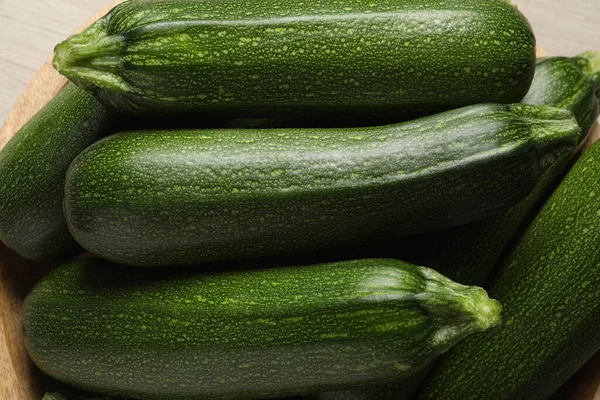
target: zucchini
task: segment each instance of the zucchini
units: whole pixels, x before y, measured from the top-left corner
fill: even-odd
[[[500,304],[489,298],[483,289],[456,284],[432,270],[389,259],[368,259],[308,266],[235,271],[203,274],[197,270],[147,269],[126,268],[99,260],[88,259],[65,265],[49,273],[26,298],[23,310],[23,331],[27,348],[34,362],[47,374],[77,388],[105,394],[147,400],[264,398],[307,393],[312,390],[341,388],[410,375],[469,334],[485,330],[500,323]]]
[[[354,388],[342,391],[332,391],[319,393],[315,393],[306,397],[306,400],[395,400],[410,399],[417,390],[433,366],[433,362],[425,367],[412,376],[392,382],[378,383],[359,388]]]
[[[489,286],[489,292],[503,302],[505,325],[494,333],[474,338],[441,359],[423,386],[418,399],[452,400],[457,399],[497,400],[510,399],[546,399],[596,352],[600,350],[600,275],[597,268],[600,263],[600,212],[596,197],[600,191],[600,143],[596,142],[578,161],[538,214],[507,258],[498,268]]]
[[[600,112],[600,51],[588,51],[572,58],[564,57],[554,57],[543,60],[537,64],[532,86],[522,102],[528,104],[546,105],[571,110],[574,114],[582,130],[580,140],[582,141],[593,126]]]
[[[421,249],[423,253],[410,258],[411,261],[431,267],[464,284],[475,285],[483,284],[520,227],[537,203],[548,191],[570,158],[570,154],[564,153],[555,159],[554,166],[547,171],[536,188],[527,198],[511,209],[494,217],[426,236],[417,240],[427,242],[426,248]],[[532,88],[523,101],[531,103],[568,109],[573,112],[582,130],[577,143],[583,142],[599,114],[600,82],[600,52],[589,52],[573,58],[557,57],[546,59],[538,64]]]
[[[579,130],[571,112],[538,105],[473,105],[406,123],[366,128],[254,130],[228,130],[129,132],[112,136],[94,144],[75,159],[68,171],[65,187],[65,208],[70,231],[84,248],[106,259],[123,264],[148,266],[193,264],[298,253],[360,243],[468,221],[496,213],[524,198],[536,184],[548,161],[565,152],[572,153]]]
[[[402,256],[413,262],[428,266],[461,283],[471,285],[482,285],[526,218],[532,211],[539,200],[548,190],[571,155],[565,152],[557,157],[552,168],[547,171],[534,191],[525,199],[509,210],[491,218],[408,239],[401,248]],[[598,115],[598,88],[600,84],[600,52],[588,52],[574,58],[560,57],[547,58],[537,64],[534,80],[530,90],[522,102],[565,108],[573,112],[582,130],[579,140],[583,140],[592,127]],[[312,398],[322,400],[376,400],[391,399],[396,400],[407,399],[414,393],[426,374],[426,370],[408,380],[395,384],[379,385],[359,390],[317,394]],[[393,255],[397,257],[399,252],[394,250]],[[394,242],[394,249],[398,248],[398,244]]]
[[[64,192],[65,175],[69,165],[78,154],[91,144],[108,133],[113,133],[115,116],[91,95],[75,86],[70,85],[65,88],[13,136],[0,153],[0,237],[5,244],[25,258],[38,261],[63,258],[81,249],[70,235],[62,207]]]
[[[411,116],[484,102],[512,103],[520,101],[530,86],[535,66],[535,38],[527,21],[514,6],[503,0],[382,0],[371,2],[356,0],[323,0],[307,6],[305,2],[273,0],[130,0],[119,5],[85,31],[56,46],[54,64],[58,71],[82,87],[94,92],[100,100],[120,111],[136,114],[218,112],[231,116],[284,115],[322,116],[328,119],[335,115],[391,115],[396,121],[405,113]]]

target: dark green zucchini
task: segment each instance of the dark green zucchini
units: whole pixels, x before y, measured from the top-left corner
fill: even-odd
[[[432,270],[389,259],[369,259],[308,266],[247,270],[205,274],[196,270],[134,269],[89,259],[62,266],[43,278],[25,300],[23,311],[23,331],[27,348],[34,362],[47,374],[77,388],[105,394],[146,400],[207,399],[254,399],[308,393],[313,390],[341,388],[410,375],[468,335],[488,329],[500,322],[500,303],[490,299],[481,288],[458,285]]]
[[[354,388],[342,391],[333,391],[317,393],[305,397],[306,400],[397,400],[410,399],[418,389],[433,366],[432,362],[412,376],[400,379],[394,382],[389,382],[369,385],[361,388]]]
[[[106,134],[113,132],[114,115],[88,93],[70,84],[64,89],[15,134],[0,153],[0,238],[9,247],[24,257],[33,260],[43,260],[58,259],[72,254],[80,248],[69,233],[62,206],[64,191],[65,174],[70,164],[79,153]]]
[[[431,267],[464,284],[475,285],[482,285],[524,221],[534,208],[539,199],[546,193],[571,156],[566,152],[557,156],[554,167],[548,170],[534,191],[525,199],[508,211],[491,218],[410,239],[402,247],[402,255],[411,261]],[[578,140],[582,141],[598,116],[598,88],[600,84],[600,57],[598,52],[589,52],[573,58],[559,57],[547,58],[537,64],[535,76],[530,90],[522,102],[559,107],[572,110],[583,132]],[[319,394],[313,398],[323,400],[400,400],[409,398],[423,379],[425,371],[408,380],[391,385],[376,386],[357,391]],[[395,249],[392,254],[399,256]]]
[[[534,80],[529,91],[522,102],[528,104],[546,105],[571,110],[574,114],[582,130],[580,141],[582,141],[591,129],[599,115],[600,89],[600,51],[589,51],[574,57],[554,57],[545,59],[539,62],[536,67]]]
[[[56,46],[54,64],[57,70],[82,87],[91,90],[104,102],[120,111],[145,114],[212,111],[239,116],[274,115],[334,116],[391,115],[397,120],[404,114],[429,113],[477,103],[513,103],[521,100],[530,86],[535,66],[535,40],[528,22],[513,5],[504,0],[384,0],[370,2],[355,0],[323,0],[311,4],[288,0],[129,0],[115,8],[85,31]]]
[[[69,169],[65,189],[65,207],[70,231],[84,248],[108,260],[131,265],[183,265],[305,252],[399,236],[485,217],[509,207],[526,196],[535,186],[548,163],[560,154],[573,152],[579,129],[571,112],[552,108],[517,104],[513,105],[476,105],[401,124],[363,128],[317,129],[168,131],[130,132],[112,136],[95,144],[78,156]]]
[[[600,143],[595,143],[579,160],[536,217],[505,261],[499,266],[489,286],[490,294],[503,302],[505,325],[494,333],[469,340],[446,357],[442,357],[420,391],[418,399],[453,400],[457,399],[498,400],[518,399],[539,400],[547,398],[596,352],[600,350],[600,282],[600,208],[596,197],[600,194]]]
[[[563,153],[543,177],[534,191],[523,201],[505,213],[499,214],[491,219],[478,221],[472,224],[456,227],[417,239],[428,243],[423,250],[423,254],[417,255],[410,260],[438,270],[464,284],[479,285],[483,284],[520,227],[537,203],[547,192],[570,158],[568,154]],[[589,52],[573,58],[558,57],[546,59],[538,65],[532,88],[524,100],[530,103],[565,108],[573,112],[582,130],[577,142],[582,142],[593,125],[599,113],[600,63],[600,52]]]

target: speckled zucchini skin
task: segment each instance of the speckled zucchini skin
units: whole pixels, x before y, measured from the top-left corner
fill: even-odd
[[[142,269],[126,268],[99,260],[85,260],[62,266],[45,277],[26,298],[23,311],[24,335],[29,353],[36,364],[49,375],[78,388],[106,394],[147,400],[240,399],[267,398],[331,388],[340,388],[409,375],[466,336],[489,328],[499,323],[500,304],[488,298],[483,289],[458,285],[432,270],[389,259],[368,259],[310,266],[262,269],[208,274],[188,270]]]
[[[475,338],[465,343],[440,361],[424,385],[418,399],[452,400],[457,399],[489,400],[518,399],[539,400],[547,398],[596,352],[600,349],[600,276],[598,269],[600,261],[600,210],[596,198],[600,192],[600,143],[596,143],[583,155],[545,205],[506,260],[500,265],[489,287],[490,294],[502,301],[505,324],[495,332]]]
[[[348,0],[292,1],[270,0],[130,0],[118,6],[88,29],[57,46],[54,63],[59,72],[83,87],[93,91],[104,103],[133,114],[215,111],[238,116],[275,115],[308,115],[313,116],[393,114],[398,118],[404,113],[426,113],[486,102],[513,103],[521,100],[529,88],[535,68],[535,40],[528,23],[515,7],[504,0]]]
[[[404,244],[402,256],[414,262],[433,268],[459,282],[470,285],[482,285],[485,281],[523,222],[535,207],[540,198],[546,193],[571,156],[568,152],[556,153],[556,158],[553,163],[554,167],[547,170],[537,187],[521,202],[507,211],[491,218],[416,237]],[[597,52],[590,52],[575,58],[557,57],[545,59],[537,64],[535,76],[530,90],[522,102],[552,106],[568,109],[573,112],[582,130],[579,140],[583,140],[591,128],[598,115],[598,90],[600,63]],[[312,399],[319,400],[401,400],[411,398],[428,371],[424,370],[409,379],[395,384],[379,385],[360,390],[315,394]],[[401,256],[397,252],[393,256]],[[405,248],[411,249],[408,253]]]
[[[515,207],[488,220],[481,220],[469,225],[454,227],[446,231],[432,234],[420,239],[428,244],[421,254],[411,258],[412,261],[434,268],[464,284],[477,285],[483,284],[520,227],[537,203],[548,191],[571,157],[570,153],[556,154],[554,166],[547,171],[534,191]],[[546,59],[538,64],[532,88],[523,101],[529,103],[564,108],[572,111],[582,129],[577,142],[582,142],[592,127],[599,114],[600,62],[600,52],[589,52],[573,58],[557,57]]]
[[[548,161],[557,153],[573,151],[579,129],[571,113],[565,110],[516,104],[472,106],[401,124],[364,128],[326,129],[225,130],[130,132],[113,136],[91,146],[75,160],[68,171],[65,189],[65,206],[69,227],[77,241],[89,251],[114,262],[140,266],[183,265],[304,252],[399,236],[485,217],[513,205],[534,188]]]
[[[91,95],[72,84],[64,89],[15,134],[0,153],[0,238],[8,246],[25,258],[38,261],[62,258],[81,249],[69,233],[62,206],[64,191],[65,175],[69,165],[78,154],[101,137],[114,132],[114,115]]]
[[[544,105],[568,109],[573,112],[581,128],[581,134],[580,141],[582,141],[593,126],[600,112],[600,51],[589,51],[574,57],[555,57],[544,59],[536,65],[535,76],[530,89],[522,102],[528,104]]]

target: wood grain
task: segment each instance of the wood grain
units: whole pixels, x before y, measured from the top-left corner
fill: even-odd
[[[24,295],[35,278],[43,273],[47,266],[34,265],[23,260],[5,247],[0,244],[0,400],[40,400],[42,395],[41,389],[38,384],[39,374],[28,359],[21,333],[20,312]],[[6,143],[20,128],[27,121],[65,86],[67,81],[56,72],[48,61],[42,67],[27,86],[8,115],[5,123],[0,131],[0,151]],[[594,367],[572,384],[581,394],[571,399],[584,400],[600,400],[600,393],[594,398],[600,377],[600,357],[595,361]],[[105,13],[109,9],[123,0],[116,0],[95,16],[86,26]],[[597,125],[594,138],[600,138],[600,130]]]

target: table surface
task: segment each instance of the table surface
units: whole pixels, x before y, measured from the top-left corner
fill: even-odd
[[[108,0],[0,0],[0,123],[4,120],[20,94],[37,70],[52,53],[54,45],[64,39],[86,20],[106,4]],[[539,44],[551,55],[563,55],[568,56],[592,49],[600,49],[600,0],[512,0],[529,19],[534,29]]]

